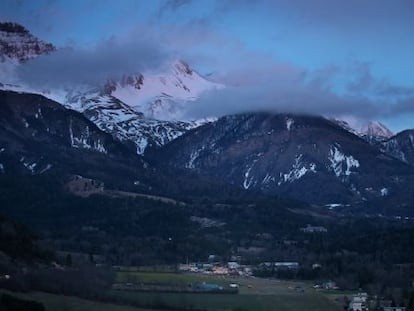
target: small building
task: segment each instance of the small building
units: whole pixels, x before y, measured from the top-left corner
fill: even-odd
[[[306,227],[302,228],[300,228],[301,231],[305,233],[327,233],[328,230],[325,227],[321,226],[313,226],[309,224],[307,224]]]
[[[230,269],[238,269],[240,268],[240,264],[239,263],[234,261],[231,261],[227,263],[227,267]]]
[[[353,296],[352,299],[349,304],[348,311],[367,311],[369,310],[367,302],[368,298],[368,297],[367,293],[358,293],[358,294]]]
[[[274,262],[274,266],[277,270],[281,270],[285,269],[290,270],[294,270],[299,269],[299,263],[297,262]]]
[[[383,309],[381,310],[386,311],[406,311],[406,308],[404,307],[383,307]]]

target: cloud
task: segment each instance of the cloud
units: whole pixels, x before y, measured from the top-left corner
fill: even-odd
[[[298,82],[293,84],[273,85],[242,87],[233,87],[204,93],[190,108],[187,116],[189,119],[209,116],[219,116],[236,113],[260,111],[265,111],[283,113],[291,113],[321,115],[332,117],[336,117],[354,115],[359,118],[366,119],[370,119],[384,115],[387,111],[386,107],[380,107],[368,99],[363,97],[343,96],[338,95],[328,90],[322,89]]]
[[[414,96],[403,99],[396,104],[391,107],[390,115],[401,115],[410,114],[410,115],[414,114]]]
[[[348,82],[346,86],[347,90],[348,91],[353,94],[365,95],[369,94],[385,98],[389,98],[391,100],[399,99],[402,97],[414,96],[414,88],[405,87],[396,85],[392,83],[388,80],[384,78],[379,79],[372,74],[371,64],[367,63],[355,62],[352,68],[352,73],[355,77],[352,81]]]
[[[92,85],[102,84],[108,79],[119,79],[122,75],[135,74],[150,70],[161,70],[170,59],[170,55],[168,51],[159,44],[154,43],[154,41],[144,37],[139,39],[129,37],[124,39],[114,38],[103,41],[90,48],[82,48],[78,49],[68,48],[63,48],[48,55],[38,57],[18,67],[17,72],[18,78],[28,84],[34,87],[62,87],[84,83]]]
[[[239,68],[240,70],[227,76],[228,81],[234,80],[240,82],[226,88],[204,93],[197,101],[190,106],[186,117],[189,119],[210,116],[222,116],[228,114],[259,111],[320,115],[330,117],[343,118],[352,116],[360,120],[386,119],[391,117],[395,118],[407,114],[414,113],[414,89],[394,86],[385,79],[375,79],[370,73],[369,66],[361,66],[365,69],[361,71],[359,66],[350,68],[337,65],[332,65],[312,71],[307,70],[288,63],[268,63],[266,59],[262,64],[258,62]],[[338,80],[349,88],[355,84],[353,91],[340,92],[342,85],[338,85]],[[342,81],[345,74],[346,80]]]
[[[191,4],[192,0],[168,0],[162,5],[160,10],[170,10],[174,11],[184,6]]]
[[[13,0],[4,0],[16,7],[0,15],[15,14],[40,23],[46,23],[44,16],[48,15],[56,33],[61,36],[73,33],[79,35],[79,28],[93,38],[99,38],[135,28],[130,35],[103,41],[90,48],[62,49],[55,53],[29,62],[18,70],[19,77],[37,86],[58,86],[82,82],[98,84],[109,78],[117,78],[122,75],[148,71],[160,71],[171,59],[183,59],[200,72],[213,72],[212,78],[227,85],[226,89],[204,94],[188,111],[189,116],[203,116],[262,110],[285,112],[320,114],[335,116],[352,114],[365,119],[393,117],[414,112],[414,88],[398,85],[396,81],[409,81],[412,74],[410,62],[412,47],[409,35],[414,26],[414,1],[407,0],[384,1],[380,3],[376,0],[313,0],[216,0],[206,1],[170,0],[139,3],[139,9],[132,9],[138,2],[132,1],[122,6],[101,1],[75,2],[73,10],[63,10],[60,3],[45,1],[31,17]],[[112,22],[101,23],[104,18],[109,10]],[[97,13],[95,18],[89,19],[92,11]]]
[[[189,119],[253,111],[268,111],[313,114],[337,117],[352,115],[361,119],[374,119],[399,115],[413,111],[412,101],[404,100],[414,93],[414,89],[400,87],[391,83],[387,79],[375,77],[372,73],[371,64],[359,62],[348,64],[331,64],[315,70],[310,70],[293,63],[276,59],[272,54],[252,50],[236,39],[212,32],[202,23],[196,23],[192,28],[187,25],[168,25],[160,31],[160,27],[155,29],[147,25],[138,27],[126,37],[105,40],[88,49],[76,49],[66,48],[50,55],[40,57],[20,67],[18,71],[19,77],[36,87],[57,87],[82,83],[100,84],[108,79],[117,79],[126,74],[133,74],[150,71],[161,71],[174,59],[184,59],[196,68],[205,64],[218,68],[212,78],[217,81],[226,84],[228,88],[205,93],[195,102],[190,105],[185,117]]]

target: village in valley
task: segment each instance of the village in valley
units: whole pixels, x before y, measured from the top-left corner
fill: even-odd
[[[255,295],[281,295],[279,294],[297,295],[300,300],[301,295],[319,295],[326,298],[334,304],[348,311],[367,311],[371,310],[388,311],[406,311],[405,306],[396,306],[395,302],[384,297],[372,296],[362,291],[348,291],[340,289],[334,281],[309,282],[255,277],[254,273],[259,269],[296,270],[300,268],[299,262],[263,262],[256,266],[240,264],[236,261],[223,262],[219,261],[216,255],[210,255],[207,262],[187,263],[179,264],[174,272],[149,272],[148,270],[156,271],[158,267],[147,267],[145,272],[141,269],[122,267],[113,267],[119,275],[123,275],[122,282],[115,283],[112,288],[116,291],[173,293],[180,294],[197,294],[208,293],[212,294]],[[315,269],[320,269],[319,265],[315,263]],[[134,274],[136,278],[126,276]]]
[[[233,255],[226,260],[217,254],[210,254],[205,261],[187,262],[169,266],[151,266],[137,267],[113,266],[112,270],[117,274],[116,282],[112,284],[112,288],[115,292],[158,293],[165,293],[181,295],[188,294],[200,294],[207,293],[212,294],[243,295],[247,294],[274,295],[284,292],[296,295],[310,295],[317,294],[326,297],[336,305],[340,306],[349,311],[366,311],[370,310],[399,311],[406,311],[405,306],[396,306],[395,302],[384,297],[372,296],[361,290],[350,291],[342,289],[335,281],[321,279],[313,281],[298,281],[293,276],[297,275],[300,269],[307,269],[316,272],[323,268],[323,264],[316,262],[304,264],[297,261],[266,261],[253,263],[241,254]],[[328,229],[322,226],[308,224],[298,229],[304,236],[323,235],[328,234]],[[295,245],[299,241],[284,239],[282,245]],[[247,249],[238,249],[245,252]],[[276,276],[289,276],[286,278]],[[96,264],[100,266],[105,264]]]

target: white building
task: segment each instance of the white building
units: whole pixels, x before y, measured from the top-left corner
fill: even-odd
[[[360,293],[358,294],[353,296],[351,301],[349,304],[348,311],[366,311],[370,310],[368,308],[367,301],[368,297],[367,293]]]
[[[324,227],[320,226],[313,226],[309,224],[307,224],[307,226],[303,228],[300,228],[301,231],[305,233],[326,233],[327,231],[328,230]]]

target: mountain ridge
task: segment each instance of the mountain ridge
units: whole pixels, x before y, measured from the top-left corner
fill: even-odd
[[[70,88],[39,90],[28,86],[11,84],[0,80],[0,89],[21,92],[41,94],[69,108],[82,113],[102,130],[135,149],[137,154],[144,154],[147,148],[158,148],[189,130],[211,120],[179,120],[173,116],[182,116],[186,108],[199,94],[210,89],[223,87],[223,85],[210,81],[199,74],[182,61],[175,61],[167,73],[155,74],[143,73],[135,75],[124,75],[120,80],[109,80],[100,86],[74,85]],[[40,55],[50,53],[57,50],[53,45],[46,43],[35,37],[24,27],[15,23],[0,23],[0,53],[3,58],[3,65],[20,66],[20,62],[25,62]],[[13,70],[8,69],[12,75]]]
[[[97,126],[78,112],[64,108],[63,106],[40,95],[32,94],[23,94],[7,91],[0,91],[0,151],[1,174],[38,174],[51,173],[64,176],[74,174],[85,175],[111,183],[111,178],[120,181],[124,179],[121,184],[132,185],[134,181],[144,179],[151,174],[146,170],[147,164],[142,158],[132,152],[124,145],[116,140],[110,135],[99,130]]]
[[[362,138],[371,143],[379,143],[389,139],[395,134],[383,124],[378,121],[353,121],[353,122],[341,119],[331,118],[329,120],[333,121],[344,129]]]
[[[399,188],[398,182],[393,181],[394,176],[407,176],[410,180],[413,169],[381,151],[361,138],[343,129],[336,124],[322,117],[302,116],[287,114],[254,113],[222,117],[218,121],[192,130],[151,154],[162,163],[217,177],[244,188],[258,190],[265,193],[282,194],[316,202],[331,203],[342,199],[343,203],[362,202],[372,199],[376,199],[389,194],[392,188]]]
[[[18,62],[24,62],[40,55],[51,53],[57,49],[52,44],[44,42],[31,34],[28,29],[18,23],[8,22],[0,22],[0,62],[5,62],[7,57],[10,60],[14,60]]]
[[[151,178],[158,179],[154,174],[145,174],[146,163],[154,164],[150,169],[175,170],[206,177],[207,183],[216,180],[245,190],[263,193],[267,195],[283,195],[319,204],[342,203],[362,204],[387,199],[391,205],[400,194],[401,199],[398,204],[406,204],[408,198],[400,193],[407,186],[407,194],[411,193],[413,162],[413,139],[410,132],[395,135],[379,122],[371,121],[359,129],[342,120],[329,120],[323,117],[296,114],[250,113],[225,116],[216,120],[180,121],[174,119],[203,92],[224,86],[205,79],[184,62],[177,62],[167,74],[148,74],[126,75],[118,80],[108,80],[106,84],[99,86],[79,85],[70,89],[34,90],[26,86],[1,84],[0,89],[19,91],[21,100],[34,98],[29,93],[39,93],[56,101],[61,113],[58,118],[66,119],[65,114],[80,113],[84,119],[80,130],[62,134],[69,140],[71,148],[82,148],[103,154],[103,162],[116,159],[101,142],[84,136],[91,131],[84,123],[86,119],[94,125],[92,132],[108,134],[114,144],[122,145],[129,160],[119,158],[128,177],[125,183],[130,188],[137,180],[139,185],[151,185]],[[23,157],[23,161],[14,160],[13,165],[27,171],[40,172],[41,165],[34,161],[27,162],[27,157]],[[16,122],[24,128],[13,127],[14,133],[29,131],[32,124],[20,116]],[[136,163],[146,182],[139,181],[126,163]],[[35,135],[21,137],[23,149],[38,139]],[[37,120],[43,116],[34,110],[29,118]],[[8,168],[3,162],[0,170],[4,173]],[[47,136],[47,127],[42,127],[43,134]],[[51,146],[43,145],[44,150],[51,150]],[[158,120],[153,117],[161,117],[168,120]],[[74,156],[71,163],[80,157]],[[8,151],[2,150],[3,157]],[[8,124],[5,118],[2,123]]]

